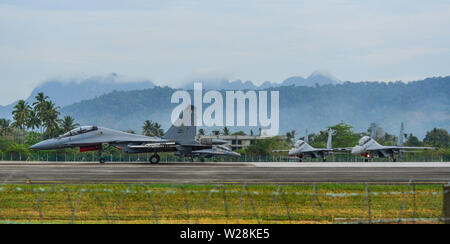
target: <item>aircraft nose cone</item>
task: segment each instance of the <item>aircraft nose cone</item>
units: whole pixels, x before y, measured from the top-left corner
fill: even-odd
[[[216,145],[220,145],[227,144],[228,142],[228,141],[220,139],[212,139],[212,144]]]
[[[363,147],[359,146],[356,146],[352,148],[351,153],[354,154],[359,154],[363,153],[364,149],[363,151]]]
[[[52,149],[54,148],[54,144],[53,139],[49,139],[35,144],[30,147],[29,148],[29,149],[38,150],[47,150]]]
[[[241,155],[241,154],[236,152],[232,152],[232,156],[240,157]]]

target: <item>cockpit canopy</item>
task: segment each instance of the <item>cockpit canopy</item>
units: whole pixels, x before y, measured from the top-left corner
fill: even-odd
[[[219,150],[220,149],[227,151],[229,151],[233,150],[229,147],[225,145],[218,145],[216,146]]]
[[[93,131],[98,130],[98,127],[96,126],[83,126],[76,128],[60,136],[60,138],[66,137],[73,136],[77,135],[82,134]]]
[[[299,148],[300,147],[304,145],[302,144],[306,143],[302,140],[300,140],[296,141],[296,143],[294,145],[295,148]]]
[[[361,138],[358,143],[359,146],[363,146],[364,145],[372,139],[368,136],[365,136]]]

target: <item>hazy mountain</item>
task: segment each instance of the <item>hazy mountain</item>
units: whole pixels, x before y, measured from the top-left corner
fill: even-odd
[[[80,101],[94,98],[98,96],[112,92],[115,90],[120,91],[140,90],[155,87],[154,83],[146,80],[140,81],[124,81],[121,77],[113,73],[105,76],[94,76],[84,79],[60,80],[56,79],[47,81],[43,83],[34,89],[31,94],[26,100],[30,104],[34,102],[34,98],[39,92],[43,92],[48,96],[59,106],[63,107]],[[315,71],[307,79],[297,76],[291,77],[285,80],[281,83],[274,83],[267,80],[259,86],[255,85],[252,81],[245,81],[237,80],[233,81],[223,80],[216,80],[202,81],[203,89],[226,90],[250,90],[267,89],[271,87],[290,86],[310,86],[330,84],[337,84],[339,81],[327,73],[323,72]],[[0,106],[0,118],[11,118],[11,112],[17,101],[6,106]],[[181,87],[184,89],[193,89],[193,82]]]
[[[154,87],[153,83],[149,81],[123,81],[121,77],[113,73],[106,76],[95,76],[84,79],[70,80],[50,80],[45,82],[34,89],[31,94],[31,95],[25,100],[31,104],[35,101],[35,96],[40,92],[42,92],[49,97],[59,106],[63,107],[80,101],[94,98],[111,92],[115,90],[120,91],[139,90]],[[0,118],[6,117],[10,117],[13,107],[17,102],[11,104],[6,106],[0,106]]]
[[[406,83],[365,82],[354,83],[350,82],[313,86],[286,86],[269,88],[280,92],[280,134],[293,129],[297,130],[299,136],[303,136],[302,132],[307,128],[313,133],[343,121],[354,126],[356,131],[366,131],[371,122],[375,122],[387,132],[397,135],[401,121],[406,123],[406,131],[423,138],[427,130],[431,130],[435,127],[450,129],[450,77],[431,78],[420,81]],[[176,104],[170,103],[171,95],[177,90],[167,87],[155,87],[147,90],[114,92],[92,99],[80,102],[63,108],[61,113],[73,116],[80,124],[93,124],[120,129],[133,129],[140,132],[142,124],[147,119],[162,123],[165,130],[169,127],[171,113]],[[232,127],[231,131],[242,130],[249,131],[249,127]],[[222,89],[222,94],[225,102],[225,94]],[[204,104],[203,110],[210,105]],[[210,132],[212,128],[205,128]]]
[[[266,89],[271,87],[290,86],[310,86],[332,84],[338,84],[340,81],[327,72],[319,71],[314,71],[311,75],[306,78],[301,77],[297,76],[290,77],[280,83],[276,83],[268,81],[263,82],[260,86],[256,85],[251,81],[246,81],[244,82],[240,80],[231,81],[225,80],[212,80],[202,81],[203,89],[210,89],[219,90],[223,89],[232,90],[251,90]],[[184,89],[193,89],[193,82],[187,84],[182,87]]]
[[[294,76],[287,79],[282,82],[280,86],[292,86],[290,85],[299,86],[312,86],[321,85],[334,84],[338,84],[340,81],[332,76],[332,75],[326,72],[320,71],[314,71],[312,74],[305,79],[305,78],[298,76]]]

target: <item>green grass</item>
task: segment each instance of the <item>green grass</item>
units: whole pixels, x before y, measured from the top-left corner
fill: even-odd
[[[442,185],[415,185],[416,194],[412,194],[413,185],[368,185],[369,198],[366,193],[366,184],[318,184],[315,191],[313,185],[178,185],[127,185],[123,184],[103,185],[43,185],[25,184],[21,185],[0,185],[0,223],[203,223],[313,223],[350,222],[362,220],[384,220],[400,218],[417,218],[436,219],[442,215]]]

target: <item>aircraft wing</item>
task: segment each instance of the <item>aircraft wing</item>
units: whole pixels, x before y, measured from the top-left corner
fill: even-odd
[[[316,148],[312,149],[302,150],[301,153],[306,153],[321,152],[329,152],[333,151],[333,149],[319,148]]]
[[[366,151],[371,151],[388,150],[433,150],[437,148],[432,147],[413,147],[395,146],[383,146],[381,147],[367,148]]]
[[[97,144],[113,144],[134,143],[166,143],[170,141],[171,140],[167,140],[158,138],[146,137],[148,138],[140,137],[117,137],[113,138],[90,138],[79,140],[73,141],[75,142],[70,142],[64,143],[69,146],[79,146]]]
[[[174,147],[176,146],[175,142],[168,141],[166,142],[156,142],[143,144],[137,145],[128,145],[129,148],[134,149],[139,149],[154,148],[152,149],[165,148]]]

